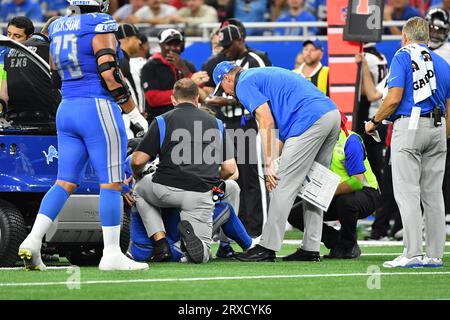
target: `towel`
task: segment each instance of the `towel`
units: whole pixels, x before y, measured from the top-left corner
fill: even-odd
[[[414,104],[416,104],[427,99],[428,98],[433,95],[433,93],[436,89],[436,81],[432,59],[430,52],[427,48],[418,44],[410,44],[400,49],[399,51],[406,51],[410,54],[413,71]]]

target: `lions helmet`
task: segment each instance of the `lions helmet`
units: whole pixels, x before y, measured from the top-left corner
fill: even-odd
[[[99,11],[103,13],[105,13],[108,11],[109,5],[109,0],[67,0],[70,5],[73,6],[92,6],[99,7]]]
[[[436,49],[443,45],[448,40],[450,27],[449,14],[445,9],[439,8],[434,8],[429,10],[425,18],[429,22],[430,44],[430,49]]]

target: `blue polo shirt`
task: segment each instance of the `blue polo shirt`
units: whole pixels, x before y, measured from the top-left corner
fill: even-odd
[[[287,14],[281,17],[276,20],[278,22],[300,22],[313,21],[317,21],[317,18],[309,12],[305,10],[302,10],[298,16],[292,16],[291,14]],[[303,35],[303,28],[302,28],[296,27],[298,28],[278,28],[275,30],[275,34],[284,35]],[[309,34],[316,35],[318,30],[317,28],[309,28]]]
[[[428,113],[433,110],[436,104],[440,104],[445,113],[446,99],[450,99],[450,65],[441,57],[429,49],[433,63],[436,80],[437,89],[433,95],[433,96],[417,104],[414,104],[414,92],[413,73],[411,57],[408,51],[404,49],[400,49],[395,55],[391,63],[388,80],[387,79],[388,88],[399,87],[404,89],[403,96],[401,101],[395,112],[389,119],[393,120],[401,115],[410,115],[413,107],[416,106],[420,107],[422,114]],[[420,46],[426,47],[424,44]]]
[[[41,0],[41,3],[45,3],[47,6],[47,11],[60,11],[65,9],[68,8],[68,4],[67,0]]]
[[[405,21],[409,19],[409,18],[416,17],[416,16],[420,17],[422,16],[419,10],[415,8],[410,6],[406,6],[403,11],[399,19],[396,15],[395,13],[395,9],[392,13],[392,20],[399,21]]]
[[[8,22],[10,20],[14,17],[19,16],[26,16],[31,20],[35,22],[40,22],[44,21],[44,17],[41,10],[40,6],[38,2],[34,0],[25,0],[21,5],[17,5],[13,2],[3,2],[0,6],[0,21]]]
[[[323,115],[328,112],[337,108],[332,101],[309,81],[289,70],[276,67],[265,67],[263,68],[253,68],[243,71],[240,76],[236,86],[236,94],[239,100],[246,109],[253,114],[256,109],[264,103],[268,102],[275,121],[276,128],[279,129],[279,139],[284,142],[289,138],[301,135],[309,128]]]
[[[366,169],[364,164],[365,156],[365,152],[364,147],[360,138],[357,135],[353,134],[347,139],[344,149],[345,155],[345,161],[344,166],[349,176],[365,173]]]

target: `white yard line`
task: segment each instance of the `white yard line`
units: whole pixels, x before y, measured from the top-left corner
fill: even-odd
[[[388,273],[384,272],[376,273],[364,273],[320,274],[283,275],[270,275],[248,276],[212,277],[182,278],[140,279],[116,280],[98,280],[74,282],[72,281],[46,282],[11,283],[0,283],[0,287],[24,287],[39,286],[78,285],[113,284],[151,283],[182,282],[215,281],[230,280],[249,280],[272,279],[289,279],[312,278],[324,278],[347,277],[354,277],[383,276],[402,276],[421,275],[419,276],[428,275],[450,275],[450,271],[440,272],[425,272],[394,272]]]
[[[360,240],[362,241],[358,241],[358,245],[361,246],[373,246],[378,247],[385,246],[403,246],[403,242],[401,241],[376,241],[370,240],[372,241]],[[301,240],[284,240],[282,244],[297,245],[301,244]],[[450,240],[445,243],[446,246],[450,246]]]
[[[69,266],[65,265],[67,266],[47,266],[46,269],[49,270],[56,270],[67,269],[71,269],[72,267],[73,266]],[[0,267],[0,271],[7,270],[22,270],[25,268],[23,267]]]
[[[398,256],[402,254],[401,252],[397,253],[362,253],[361,256]],[[444,252],[444,255],[450,255],[450,252]]]

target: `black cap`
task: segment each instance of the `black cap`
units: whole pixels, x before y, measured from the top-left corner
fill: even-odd
[[[229,25],[219,30],[219,44],[223,47],[225,48],[231,45],[234,40],[243,39],[243,38],[242,34],[237,26],[231,25]]]
[[[220,29],[229,25],[233,25],[238,27],[241,33],[243,38],[245,39],[247,34],[246,33],[246,29],[242,22],[239,19],[235,18],[231,18],[226,20],[220,25]]]
[[[139,36],[139,32],[137,28],[132,24],[121,24],[123,25],[119,25],[117,32],[116,30],[116,35],[119,40],[128,37],[135,36]]]

